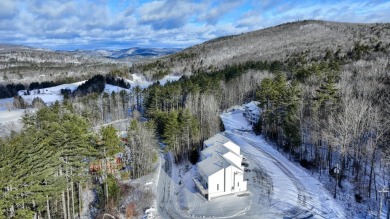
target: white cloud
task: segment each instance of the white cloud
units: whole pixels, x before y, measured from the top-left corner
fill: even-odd
[[[263,19],[260,12],[252,10],[239,17],[241,18],[237,21],[237,23],[236,27],[241,28],[245,27],[249,29],[257,29],[261,27],[263,20]]]
[[[16,1],[10,0],[1,0],[0,3],[0,19],[4,19],[12,17],[16,15],[17,13],[17,6],[15,2]]]
[[[226,1],[194,0],[165,0],[144,2],[140,0],[121,0],[115,3],[107,0],[52,0],[48,1],[36,0],[0,0],[0,43],[9,43],[28,44],[52,48],[74,48],[81,47],[85,48],[110,47],[152,46],[161,47],[169,46],[176,47],[184,47],[195,44],[220,36],[240,33],[299,19],[320,19],[337,21],[362,22],[389,22],[390,2],[362,0],[363,2],[329,0],[314,4],[310,4],[305,1],[268,0],[264,1],[252,0],[230,0]]]
[[[215,25],[221,18],[234,9],[238,7],[245,2],[242,0],[231,0],[229,1],[225,1],[222,3],[218,4],[218,7],[212,7],[213,3],[214,5],[216,3],[210,2],[207,9],[203,11],[199,18],[200,21],[204,21],[208,24]]]
[[[167,0],[165,1],[155,1],[146,3],[140,8],[138,13],[140,17],[138,22],[141,24],[151,25],[153,29],[157,30],[164,29],[169,29],[180,28],[184,26],[189,20],[191,16],[198,10],[200,6],[188,1],[181,1]]]

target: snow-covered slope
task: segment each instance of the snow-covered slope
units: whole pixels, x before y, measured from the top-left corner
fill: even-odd
[[[26,102],[30,104],[31,104],[34,98],[38,97],[42,99],[46,104],[52,104],[57,101],[61,101],[63,100],[63,96],[61,93],[61,89],[69,89],[73,91],[74,90],[80,85],[86,81],[79,81],[81,82],[77,82],[70,84],[64,84],[48,88],[31,90],[29,95],[27,95],[27,91],[26,90],[22,90],[18,92],[19,96],[21,96],[24,100]]]
[[[50,105],[57,101],[63,101],[63,96],[61,93],[61,89],[69,89],[73,91],[80,85],[86,81],[82,81],[69,84],[64,84],[48,88],[41,89],[31,90],[29,96],[26,90],[22,90],[17,93],[29,104],[31,104],[34,98],[38,97],[42,99],[45,103]],[[131,86],[131,88],[138,86],[143,89],[148,87],[157,81],[148,81],[145,77],[136,74],[132,74],[132,79],[125,79]],[[114,85],[106,84],[104,92],[110,93],[114,92],[118,93],[123,90],[126,90],[127,92],[131,92],[131,89],[125,89]],[[168,75],[163,78],[164,79],[159,80],[160,84],[163,85],[170,81],[174,81],[179,80],[182,76]],[[12,105],[13,98],[7,98],[9,99],[0,100],[0,110],[6,110],[8,105]]]

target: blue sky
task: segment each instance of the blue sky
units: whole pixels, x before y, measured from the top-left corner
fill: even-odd
[[[328,0],[321,1],[289,0],[226,0],[222,1],[210,0],[165,0],[161,1],[145,0],[55,0],[0,0],[0,44],[18,44],[53,49],[61,49],[65,50],[82,49],[145,47],[169,47],[184,48],[216,37],[246,32],[276,25],[287,22],[308,19],[316,19],[333,21],[366,23],[381,22],[390,22],[390,1],[374,0],[350,0],[346,1]]]

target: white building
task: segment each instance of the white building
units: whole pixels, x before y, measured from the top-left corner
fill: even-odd
[[[200,179],[193,179],[199,191],[209,200],[215,197],[226,195],[238,192],[247,191],[247,181],[244,181],[244,167],[241,165],[242,161],[242,155],[240,155],[240,147],[232,142],[222,134],[218,134],[204,142],[205,148],[201,153],[201,161],[197,164],[200,177]]]
[[[258,122],[260,118],[261,112],[259,106],[258,108],[259,102],[257,101],[252,101],[247,104],[244,105],[245,110],[244,114],[245,116],[252,125]]]

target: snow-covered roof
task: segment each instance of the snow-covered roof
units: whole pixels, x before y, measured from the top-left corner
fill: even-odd
[[[203,142],[208,147],[201,151],[202,158],[204,156],[204,160],[198,163],[198,168],[201,175],[205,176],[209,176],[217,172],[222,169],[226,168],[232,165],[239,169],[242,168],[236,165],[233,161],[234,159],[237,163],[237,159],[241,161],[242,157],[240,155],[240,149],[237,145],[230,141],[231,140],[220,133]]]
[[[219,154],[220,155],[226,154],[226,153],[230,152],[230,150],[221,144],[219,144],[211,147],[209,147],[201,151],[201,153],[204,157],[208,158],[207,157],[215,156]]]
[[[259,102],[257,101],[252,101],[244,105],[246,109],[247,108],[251,110],[254,110],[259,109],[258,104],[259,106]]]
[[[222,134],[220,133],[217,134],[210,138],[204,141],[204,144],[208,147],[210,147],[214,145],[225,144],[225,143],[230,141],[230,139],[229,139]]]
[[[225,159],[220,155],[215,155],[217,156],[210,157],[198,163],[198,168],[201,175],[210,176],[218,171],[228,167],[232,165],[229,161]]]
[[[222,155],[226,154],[230,152],[231,152],[235,155],[240,156],[240,149],[237,145],[230,141],[227,142],[223,144],[219,143],[217,143],[212,146],[208,147],[205,149],[201,151],[201,153],[205,158],[217,155],[217,154]]]

